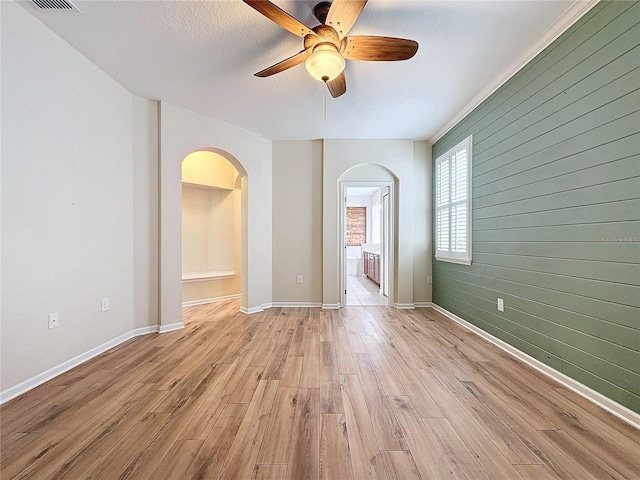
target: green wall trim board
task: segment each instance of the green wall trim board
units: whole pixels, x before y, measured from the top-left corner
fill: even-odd
[[[433,302],[490,335],[633,412],[640,413],[640,1],[601,1],[445,134],[432,146],[434,160],[466,137],[472,134],[472,265],[462,265],[433,260]],[[497,298],[504,299],[504,311],[497,310]]]
[[[604,409],[633,426],[640,429],[640,415],[572,378],[564,374],[496,337],[488,333],[484,330],[450,312],[437,304],[433,304],[432,307],[455,322],[495,345],[512,356],[576,393]]]

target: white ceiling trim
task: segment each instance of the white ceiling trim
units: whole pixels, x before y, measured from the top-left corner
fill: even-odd
[[[601,0],[584,0],[572,4],[563,15],[550,26],[544,33],[538,42],[533,45],[519,58],[510,65],[505,68],[499,75],[468,102],[459,113],[446,123],[444,127],[428,140],[430,144],[434,144],[485,100],[533,59],[595,6]]]

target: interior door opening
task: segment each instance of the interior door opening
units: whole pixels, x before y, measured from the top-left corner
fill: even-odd
[[[341,280],[342,306],[392,306],[392,298],[390,274],[393,270],[392,193],[392,183],[343,183],[342,194],[342,227],[341,231],[342,271]]]

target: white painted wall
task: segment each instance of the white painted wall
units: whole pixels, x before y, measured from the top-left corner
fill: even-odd
[[[432,301],[432,284],[427,283],[427,277],[432,276],[432,260],[433,256],[432,245],[432,166],[431,145],[425,141],[414,142],[413,161],[414,177],[413,175],[415,197],[414,198],[414,211],[413,215],[416,220],[414,223],[413,236],[414,290],[414,301],[423,303]]]
[[[134,249],[134,329],[158,325],[159,285],[158,281],[159,265],[158,184],[159,180],[158,171],[159,154],[158,149],[158,102],[133,96],[133,169]]]
[[[232,271],[235,269],[233,252],[234,250],[234,191],[218,190],[214,189],[209,192],[208,243],[208,271]]]
[[[273,301],[291,303],[295,302],[310,303],[321,303],[322,297],[322,140],[314,141],[273,141],[273,148]],[[303,275],[303,284],[296,284],[296,275]]]
[[[206,301],[216,298],[241,294],[240,272],[241,268],[240,194],[238,190],[209,189],[182,183],[182,262],[183,273],[208,272],[216,271],[237,272],[234,276],[214,279],[184,282],[182,286],[182,302]]]
[[[162,101],[160,107],[160,219],[160,324],[164,326],[181,322],[182,283],[181,278],[181,162],[188,154],[198,150],[216,151],[232,162],[242,176],[242,209],[243,225],[242,254],[242,306],[245,311],[259,310],[272,299],[271,281],[272,277],[272,236],[271,213],[272,199],[271,142],[257,134]]]
[[[182,182],[187,183],[219,188],[225,188],[229,189],[234,188],[234,183],[237,176],[237,172],[231,163],[223,157],[215,153],[207,151],[197,151],[187,156],[183,161],[181,166],[182,176]]]
[[[209,263],[210,247],[209,243],[210,221],[210,191],[203,188],[199,188],[183,184],[182,189],[182,273],[206,272],[211,270]]]
[[[11,387],[133,329],[134,324],[134,219],[133,96],[15,3],[1,1],[2,81],[2,261],[1,390]],[[59,329],[48,330],[48,315],[51,311],[59,313]],[[102,297],[110,297],[111,311],[101,313]]]
[[[339,238],[339,181],[397,182],[396,197],[396,264],[398,282],[395,286],[397,294],[396,303],[409,304],[430,301],[431,293],[426,283],[426,275],[431,273],[430,250],[431,222],[430,217],[431,193],[430,164],[431,146],[427,143],[408,140],[318,140],[314,141],[273,141],[273,302],[321,302],[327,306],[337,305],[339,298],[340,269],[338,252]],[[303,274],[305,284],[295,285],[295,274]],[[313,284],[313,289],[307,286],[308,281]]]
[[[383,234],[383,217],[384,215],[382,202],[383,200],[383,193],[388,193],[388,186],[377,190],[371,197],[372,211],[371,219],[372,223],[371,236],[370,243],[381,243]],[[374,218],[374,209],[376,213]],[[373,221],[375,217],[377,221]],[[375,230],[374,228],[374,222],[375,223]],[[377,232],[373,231],[377,230]]]
[[[234,271],[234,190],[211,189],[182,184],[182,273],[188,273],[218,271]]]

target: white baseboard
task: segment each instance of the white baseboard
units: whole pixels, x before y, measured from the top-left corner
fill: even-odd
[[[177,322],[172,324],[164,325],[159,326],[158,332],[161,333],[165,333],[181,329],[185,328],[184,327],[184,323],[182,322]]]
[[[240,299],[242,295],[238,294],[234,294],[232,295],[228,295],[195,300],[182,302],[182,308],[186,307],[200,305],[225,301],[230,300]]]
[[[154,326],[149,326],[145,327],[137,328],[133,330],[133,336],[140,336],[153,333],[159,333],[159,326],[157,325],[152,325]]]
[[[415,304],[413,303],[395,303],[394,306],[395,308],[400,309],[415,309]]]
[[[250,314],[259,313],[264,311],[264,307],[261,305],[257,306],[247,308],[243,306],[240,307],[240,312],[246,314]]]
[[[323,309],[336,310],[340,308],[340,304],[339,303],[331,304],[323,304],[325,303],[321,304],[321,308]]]
[[[153,325],[137,328],[123,334],[87,351],[52,368],[1,392],[0,393],[0,405],[48,381],[106,351],[134,337],[155,333],[164,333],[185,328],[182,322],[172,324],[163,326]]]
[[[184,324],[181,322],[163,326],[153,325],[134,329],[87,351],[58,365],[1,392],[0,393],[0,405],[48,381],[106,351],[134,337],[155,333],[164,333],[184,328]]]
[[[315,308],[319,308],[323,305],[319,302],[273,302],[271,305],[274,307],[296,307]]]
[[[434,304],[431,302],[415,302],[415,308],[423,308],[434,307]]]
[[[87,351],[62,363],[16,385],[0,392],[0,404],[12,399],[52,379],[73,368],[110,349],[134,337],[133,331],[129,331],[117,337]]]
[[[433,304],[433,308],[459,324],[500,348],[514,357],[518,359],[552,379],[635,427],[640,429],[640,414],[633,411],[583,384],[536,359],[485,331],[461,318],[436,304]]]

